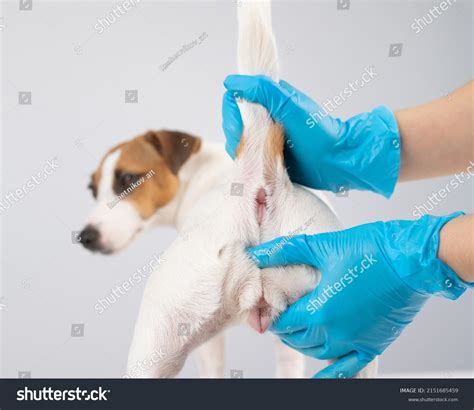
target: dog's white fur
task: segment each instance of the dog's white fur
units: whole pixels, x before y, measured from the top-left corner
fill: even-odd
[[[113,188],[114,171],[121,153],[120,148],[105,157],[102,167],[102,177],[97,192],[97,204],[88,218],[87,224],[97,227],[101,233],[101,239],[103,243],[103,249],[108,253],[116,252],[126,246],[135,236],[138,233],[148,226],[151,222],[141,218],[138,211],[132,204],[127,201],[119,201],[113,208],[113,213],[108,205],[113,202],[116,197]]]
[[[264,300],[265,313],[272,321],[292,303],[316,287],[319,278],[318,271],[306,266],[296,266],[259,270],[245,253],[245,248],[279,236],[297,233],[312,234],[340,229],[341,225],[327,204],[317,196],[305,189],[291,183],[281,160],[269,157],[266,139],[274,125],[263,107],[241,101],[240,106],[245,128],[245,145],[229,173],[229,178],[203,196],[191,210],[175,209],[167,215],[171,223],[174,218],[182,232],[163,255],[164,262],[151,274],[145,289],[128,360],[128,373],[130,377],[173,377],[180,371],[189,353],[200,345],[202,359],[200,365],[202,376],[221,377],[223,366],[222,330],[229,325],[250,319]],[[271,27],[269,3],[265,2],[245,2],[239,6],[239,69],[242,74],[266,74],[277,80],[278,73],[276,49]],[[278,377],[303,377],[304,360],[300,354],[280,345],[281,358]],[[263,188],[266,194],[266,208],[261,222],[257,221],[255,198]],[[374,376],[377,363],[373,362],[361,373],[362,378]],[[187,190],[180,193],[196,198],[202,190],[189,184]],[[243,196],[231,195],[231,183],[243,184]],[[179,331],[183,323],[186,327],[186,335]],[[191,162],[183,169],[190,169]]]

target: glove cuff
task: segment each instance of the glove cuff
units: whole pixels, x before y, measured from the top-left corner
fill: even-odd
[[[398,178],[400,166],[400,138],[397,121],[392,111],[383,105],[370,112],[361,114],[351,118],[344,123],[344,135],[348,137],[341,140],[341,152],[345,151],[346,155],[349,151],[353,151],[350,163],[346,160],[345,167],[347,172],[351,174],[349,188],[373,191],[388,198],[392,195]]]
[[[442,217],[438,217],[427,215],[417,221],[412,223],[397,239],[397,241],[406,241],[402,249],[400,260],[394,263],[399,263],[405,257],[410,254],[412,249],[418,248],[414,255],[412,262],[404,263],[405,267],[398,272],[406,272],[400,275],[401,279],[410,287],[422,294],[442,296],[449,299],[456,299],[463,294],[468,287],[473,287],[473,285],[464,281],[444,262],[438,258],[438,253],[440,238],[440,232],[443,226],[451,220],[465,214],[462,212],[458,212]]]

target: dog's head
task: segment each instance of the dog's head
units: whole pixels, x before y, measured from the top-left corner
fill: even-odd
[[[163,131],[150,131],[131,140],[123,143],[112,149],[106,154],[91,177],[89,188],[96,201],[96,205],[89,217],[86,226],[80,234],[81,243],[88,249],[106,254],[113,253],[127,246],[136,235],[150,224],[159,210],[171,204],[177,193],[179,185],[179,170],[192,154],[200,149],[201,139],[181,132],[161,130]]]

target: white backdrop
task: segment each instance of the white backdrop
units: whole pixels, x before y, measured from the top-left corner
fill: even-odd
[[[2,88],[2,134],[1,179],[3,195],[22,186],[55,156],[60,167],[0,216],[2,227],[0,309],[3,377],[29,376],[36,377],[119,377],[124,373],[126,358],[143,286],[136,287],[100,316],[94,308],[95,304],[169,243],[176,234],[171,230],[159,229],[144,235],[121,254],[109,257],[93,255],[71,241],[71,232],[80,230],[93,201],[85,186],[103,154],[114,144],[149,129],[174,128],[194,133],[208,140],[222,141],[220,106],[224,76],[235,71],[236,39],[236,2],[162,2],[142,1],[101,32],[95,26],[118,2],[53,2],[33,0],[32,10],[20,10],[18,1],[4,2],[0,17]],[[333,112],[342,119],[384,103],[395,110],[441,97],[472,78],[472,4],[468,1],[458,1],[419,33],[410,26],[437,2],[350,1],[348,9],[338,10],[337,1],[277,2],[274,6],[274,25],[281,54],[282,77],[321,102],[336,95],[372,65],[378,76]],[[409,329],[382,357],[380,369],[383,373],[436,371],[449,377],[456,371],[473,369],[473,292],[455,302],[433,298]],[[382,219],[412,218],[415,207],[426,201],[428,196],[446,185],[451,177],[400,185],[390,201],[368,193],[352,192],[346,197],[329,196],[346,226]],[[244,377],[271,377],[275,369],[271,335],[260,336],[245,328],[233,328],[227,334],[226,368],[243,370]],[[473,210],[473,180],[465,182],[433,209],[434,214]],[[204,33],[208,34],[200,44],[186,51],[162,72],[160,65]],[[195,362],[191,357],[182,372],[183,377],[197,377]],[[124,90],[138,90],[138,103],[125,105]],[[322,365],[316,361],[308,361],[308,376]],[[403,44],[398,47],[397,56],[389,57],[390,44]],[[71,337],[72,324],[80,325],[74,329],[83,337]]]

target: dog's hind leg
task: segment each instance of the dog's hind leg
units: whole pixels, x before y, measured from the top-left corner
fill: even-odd
[[[275,343],[277,359],[276,372],[276,378],[305,378],[305,359],[304,355],[293,349],[283,344],[280,339],[276,338]]]
[[[197,348],[199,376],[202,378],[224,378],[224,350],[225,342],[224,334],[220,333]]]

